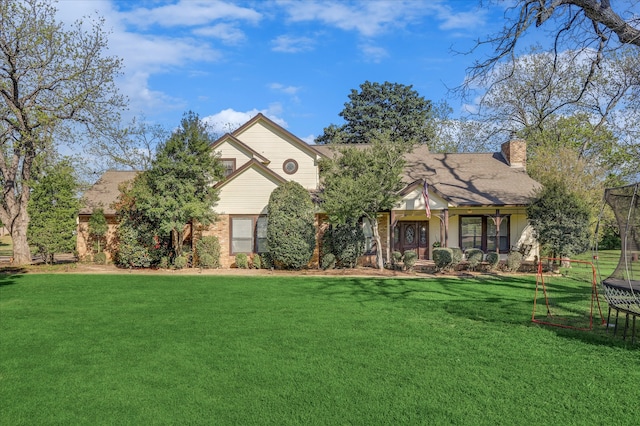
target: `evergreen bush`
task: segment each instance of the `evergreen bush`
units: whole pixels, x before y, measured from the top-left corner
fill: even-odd
[[[182,255],[175,257],[173,264],[176,269],[182,269],[186,267],[188,262],[188,260],[186,256]]]
[[[334,269],[336,266],[336,259],[334,254],[332,253],[326,253],[322,258],[321,267],[323,270]]]
[[[248,258],[247,254],[243,253],[238,253],[235,257],[235,259],[236,267],[242,269],[247,269],[248,267]]]
[[[432,257],[437,269],[441,271],[449,269],[451,267],[453,260],[453,256],[452,249],[448,248],[438,247],[440,248],[434,248]]]
[[[256,269],[261,269],[262,266],[261,257],[259,254],[254,254],[253,258],[252,259],[252,267]]]
[[[267,208],[268,212],[267,233],[267,244],[275,267],[285,269],[300,269],[307,266],[313,254],[316,243],[316,236],[314,206],[308,191],[298,183],[294,181],[289,181],[274,190],[271,194]]]
[[[403,261],[403,255],[401,252],[397,251],[393,251],[392,254],[392,265],[394,269],[400,269],[402,261]]]
[[[211,268],[216,268],[219,266],[217,266],[213,256],[208,253],[204,253],[199,256],[198,261],[199,266],[206,269]]]
[[[364,253],[364,245],[365,239],[362,227],[358,224],[347,224],[335,224],[325,231],[322,245],[323,253],[332,253],[335,257],[336,265],[345,268],[352,268],[356,266],[358,258]]]
[[[404,254],[404,264],[406,269],[411,270],[412,270],[415,265],[418,259],[418,254],[414,251],[406,251]]]
[[[481,250],[476,248],[472,248],[467,250],[465,254],[468,265],[471,270],[475,270],[475,269],[482,261],[484,257],[484,252]]]
[[[454,248],[451,248],[452,255],[451,268],[454,269],[461,263],[464,257],[464,253],[461,248],[456,247],[452,247]]]
[[[273,269],[274,267],[272,258],[269,252],[266,252],[262,254],[261,259],[262,267],[265,269]]]
[[[512,251],[508,254],[507,259],[507,269],[512,272],[517,272],[519,269],[521,265],[523,260],[523,256],[520,252],[516,251]]]
[[[490,270],[492,270],[492,271],[496,269],[499,263],[500,259],[499,254],[496,252],[489,252],[488,254],[487,252],[485,259],[488,264]]]
[[[118,230],[119,241],[118,248],[115,259],[115,263],[119,266],[123,267],[146,268],[151,265],[151,258],[148,250],[137,241],[137,233],[131,226],[120,226]]]
[[[196,249],[198,254],[199,266],[205,268],[220,268],[220,263],[221,247],[218,238],[215,236],[204,236],[196,242]]]

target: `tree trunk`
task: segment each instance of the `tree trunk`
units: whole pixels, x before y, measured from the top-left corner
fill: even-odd
[[[10,230],[13,246],[13,265],[19,266],[24,265],[32,264],[32,258],[27,238],[28,217],[25,211],[11,224]]]
[[[379,230],[378,226],[377,217],[373,217],[370,221],[372,225],[372,231],[373,235],[376,245],[376,261],[378,269],[381,270],[385,267],[384,266],[381,239],[379,234]]]

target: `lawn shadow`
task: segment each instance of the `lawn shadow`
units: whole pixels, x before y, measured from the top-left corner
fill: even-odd
[[[316,288],[319,293],[325,296],[339,298],[347,297],[361,303],[369,303],[384,300],[406,303],[409,308],[425,309],[437,303],[446,314],[475,321],[503,324],[509,326],[543,327],[552,331],[562,338],[579,340],[589,344],[626,348],[632,350],[640,350],[640,344],[631,345],[630,339],[624,342],[621,337],[605,333],[606,328],[601,325],[599,315],[594,312],[593,330],[584,331],[534,323],[532,318],[536,281],[535,275],[516,276],[512,275],[479,275],[474,277],[456,278],[451,277],[418,279],[386,278],[343,278],[335,280],[320,279]],[[588,305],[591,295],[591,286],[573,287],[559,283],[554,283],[555,302],[575,311],[576,317],[581,314],[579,306],[582,302]],[[606,314],[607,304],[601,300],[602,311]],[[582,322],[588,324],[588,309]]]
[[[0,287],[16,284],[18,279],[28,271],[24,268],[20,267],[0,267]]]

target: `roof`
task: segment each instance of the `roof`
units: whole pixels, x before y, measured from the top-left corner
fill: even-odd
[[[95,208],[102,207],[104,211],[105,215],[112,215],[116,213],[112,207],[112,203],[116,202],[120,194],[119,186],[125,182],[132,181],[139,172],[137,171],[125,171],[107,170],[91,188],[84,193],[85,206],[80,210],[79,214],[92,214]]]
[[[528,205],[533,198],[535,192],[541,185],[528,175],[524,167],[512,167],[507,164],[503,156],[499,153],[469,153],[441,154],[431,153],[425,155],[415,151],[407,156],[407,164],[403,180],[408,184],[423,178],[437,194],[455,206],[489,206]]]
[[[432,190],[454,206],[489,206],[528,205],[533,197],[533,192],[541,186],[527,174],[524,167],[510,167],[501,153],[430,153],[427,145],[419,145],[410,153],[405,156],[406,164],[403,180],[408,187],[420,181],[426,180]],[[330,145],[318,145],[315,149],[328,157],[333,157],[335,153]],[[354,148],[365,149],[368,145],[355,143]]]

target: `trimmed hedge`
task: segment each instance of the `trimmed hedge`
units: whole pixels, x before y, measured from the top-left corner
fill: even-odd
[[[406,269],[411,270],[412,270],[418,258],[418,254],[414,251],[406,251],[404,254],[404,265]]]
[[[440,270],[445,270],[450,268],[453,262],[453,254],[452,249],[448,248],[440,247],[438,248],[434,248],[432,256],[437,269]]]
[[[519,269],[521,265],[523,260],[523,256],[520,252],[516,251],[512,251],[508,254],[507,259],[507,269],[512,272],[517,272]]]
[[[488,254],[487,252],[485,259],[489,266],[490,271],[491,270],[495,270],[497,267],[499,263],[500,259],[499,254],[496,252],[489,252]]]
[[[466,257],[469,267],[473,270],[481,263],[484,257],[484,253],[481,249],[471,248],[466,251]]]
[[[271,194],[267,208],[268,212],[267,233],[267,244],[274,266],[279,269],[301,269],[307,266],[312,257],[316,243],[316,236],[314,206],[308,191],[298,183],[294,181],[290,181],[273,190]]]

